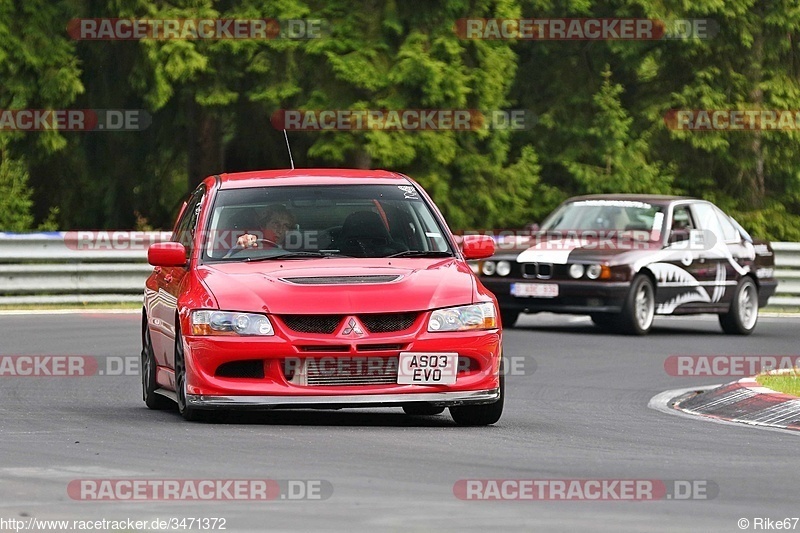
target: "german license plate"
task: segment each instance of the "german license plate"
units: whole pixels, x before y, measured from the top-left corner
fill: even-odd
[[[558,297],[559,292],[559,286],[556,284],[521,283],[512,283],[510,289],[511,294],[518,297],[552,298]]]
[[[397,384],[426,385],[450,385],[456,383],[458,353],[418,352],[400,352],[399,357]]]

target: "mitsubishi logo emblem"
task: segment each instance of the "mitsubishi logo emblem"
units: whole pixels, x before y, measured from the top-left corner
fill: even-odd
[[[351,317],[347,323],[347,327],[343,330],[342,335],[349,335],[354,334],[358,336],[364,335],[364,331],[360,327],[354,318]]]

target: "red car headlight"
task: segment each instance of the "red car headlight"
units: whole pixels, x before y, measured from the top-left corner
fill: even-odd
[[[211,310],[196,310],[191,313],[192,335],[231,335],[254,336],[274,336],[274,329],[268,317],[260,314]]]

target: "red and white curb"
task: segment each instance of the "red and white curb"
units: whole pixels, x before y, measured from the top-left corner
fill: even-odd
[[[662,393],[651,399],[649,406],[664,412],[681,413],[709,418],[714,420],[763,427],[800,431],[800,398],[775,391],[760,385],[751,376],[731,383],[702,390],[698,388],[684,389]]]

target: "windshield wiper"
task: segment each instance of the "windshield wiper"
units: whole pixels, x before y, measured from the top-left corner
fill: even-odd
[[[256,258],[247,258],[245,262],[258,262],[271,260],[286,259],[322,258],[332,257],[339,254],[324,253],[313,251],[299,251],[297,252],[289,252],[284,254],[267,256]]]
[[[451,257],[454,255],[450,252],[444,251],[431,251],[411,250],[407,250],[390,255],[385,257],[391,258],[400,257],[428,257],[432,258],[441,257]]]

